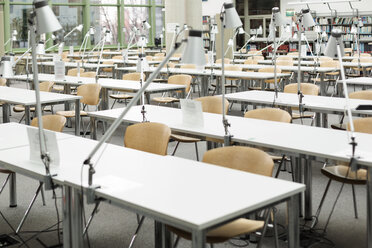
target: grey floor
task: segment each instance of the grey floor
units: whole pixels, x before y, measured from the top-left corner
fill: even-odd
[[[346,185],[342,193],[324,237],[334,243],[334,247],[366,247],[366,191],[365,186],[356,186],[359,218],[355,220],[354,215],[351,189],[350,185]],[[137,224],[136,215],[105,202],[100,205],[99,211],[93,221],[89,230],[90,247],[127,247],[134,232]],[[21,175],[17,175],[18,208],[9,208],[9,200],[8,185],[0,196],[0,210],[14,227],[18,224],[39,183]],[[31,238],[34,233],[45,229],[57,223],[56,211],[51,192],[46,191],[46,206],[42,206],[41,197],[37,198],[34,206],[24,226],[20,235],[25,240]],[[323,164],[319,162],[313,162],[313,213],[315,213],[327,181],[325,177],[321,175],[320,170]],[[134,246],[135,247],[154,247],[154,221],[147,218]],[[316,228],[323,229],[332,204],[340,188],[341,183],[333,183],[320,216],[319,222]],[[175,156],[182,157],[195,160],[194,144],[181,144]],[[58,243],[57,231],[41,233],[38,238],[49,247]],[[276,207],[278,208],[277,217],[280,227],[279,232],[284,233],[286,210],[285,203]],[[114,134],[111,143],[123,146],[123,138],[125,129],[122,125]],[[13,232],[0,215],[0,234],[10,234]],[[274,240],[269,229],[268,237],[265,237],[264,247],[274,247]],[[26,243],[30,247],[43,247],[35,238]],[[205,142],[199,142],[199,154],[201,158],[207,147]],[[230,114],[241,115],[240,106],[235,103]],[[178,247],[182,248],[192,246],[189,241],[181,240]],[[290,180],[291,176],[288,172],[282,172],[279,177],[284,180]],[[61,191],[57,188],[59,214],[61,215]],[[13,114],[10,121],[19,122],[22,114]],[[323,241],[310,247],[333,247]],[[236,247],[232,244],[227,242],[214,247]],[[94,206],[84,205],[87,216]],[[168,151],[169,155],[175,146],[175,142],[170,142]],[[338,121],[338,116],[330,116],[330,124]],[[24,83],[14,83],[13,87],[25,87]],[[64,132],[73,134],[73,129],[65,127]],[[280,241],[280,247],[286,247],[286,241]],[[0,184],[5,179],[5,175],[0,174]],[[232,240],[239,245],[244,245],[242,241]],[[247,247],[256,247],[256,244],[252,243]],[[61,104],[54,109],[62,109]],[[240,197],[250,197],[248,193]],[[116,107],[124,106],[117,103]],[[102,136],[102,131],[97,133]],[[300,224],[305,224],[302,220]]]

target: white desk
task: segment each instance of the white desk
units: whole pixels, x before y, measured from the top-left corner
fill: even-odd
[[[205,247],[205,235],[208,230],[252,212],[288,200],[289,234],[289,247],[299,247],[298,196],[304,189],[304,185],[248,173],[171,156],[161,156],[109,144],[95,168],[94,183],[101,186],[96,192],[96,196],[109,200],[114,204],[134,212],[150,217],[163,224],[168,224],[192,232],[193,239],[192,248],[200,248]],[[84,170],[82,183],[80,173],[82,164],[97,142],[73,136],[71,138],[58,140],[61,157],[60,166],[52,168],[52,172],[57,173],[54,179],[55,183],[65,186],[64,193],[64,247],[82,247],[82,218],[79,198],[81,186],[87,188],[87,176],[88,166]],[[0,151],[0,164],[13,171],[35,179],[43,181],[45,173],[44,166],[40,163],[29,161],[29,146],[24,146]],[[126,162],[120,165],[111,161],[120,161],[125,156]],[[206,197],[213,195],[213,191],[219,197]],[[205,181],[205,177],[209,177],[207,185]],[[0,129],[7,129],[2,124]],[[222,185],[221,181],[230,182]]]
[[[100,64],[99,67],[97,63],[83,63],[79,62],[80,68],[90,69],[90,70],[94,69],[94,70],[98,68],[96,67],[103,68],[112,68],[114,72],[116,66],[114,65],[116,64]],[[39,62],[37,63],[41,68],[40,72],[50,71],[51,70],[46,70],[45,67],[53,68],[54,70],[55,63],[53,62]],[[77,62],[65,62],[65,67],[68,68],[77,68]]]
[[[299,100],[297,94],[284,93],[278,92],[278,98],[274,98],[276,92],[260,91],[244,91],[246,92],[241,92],[226,94],[226,98],[230,101],[251,104],[255,105],[274,106],[272,105],[290,108],[297,107],[299,106]],[[303,106],[306,111],[312,111],[317,113],[317,126],[321,126],[328,128],[327,114],[343,114],[345,110],[346,102],[345,98],[331,97],[319,96],[305,95],[303,99]],[[350,106],[354,115],[372,115],[372,111],[367,111],[355,110],[360,105],[372,105],[372,101],[355,99],[350,99]],[[321,119],[319,113],[323,114]]]
[[[3,123],[9,122],[9,104],[22,105],[25,107],[25,122],[28,126],[31,122],[30,115],[30,107],[36,105],[36,101],[35,92],[32,90],[17,88],[0,86],[0,101],[5,102],[2,106],[3,112]],[[71,102],[75,101],[75,117],[76,115],[75,134],[80,136],[80,129],[79,125],[80,119],[80,101],[81,97],[72,95],[52,93],[50,92],[40,92],[40,99],[42,105],[52,105],[62,103]]]
[[[124,80],[105,78],[101,78],[97,80],[102,87],[102,109],[108,109],[109,90],[123,90],[136,92],[141,89],[141,85],[139,81]],[[61,84],[65,85],[65,93],[69,93],[70,85],[77,86],[84,84],[91,84],[96,83],[96,79],[94,78],[79,77],[69,76],[65,76],[65,80],[56,80],[54,74],[39,74],[39,81],[52,81],[57,84]],[[150,94],[159,93],[159,92],[176,91],[181,90],[184,97],[185,93],[185,85],[178,85],[158,83],[151,83],[146,90],[145,93],[148,103],[150,99]],[[14,80],[18,80],[27,81],[27,75],[17,75],[9,79]],[[30,80],[32,80],[32,75],[29,75]]]
[[[351,149],[345,132],[341,131],[303,125],[282,123],[245,118],[233,116],[226,116],[230,124],[229,132],[233,135],[232,141],[274,150],[295,156],[298,158],[308,158],[305,165],[304,176],[307,188],[305,196],[305,218],[311,219],[312,213],[312,209],[311,158],[316,158],[329,159],[348,162]],[[216,139],[223,140],[225,132],[222,123],[222,119],[221,115],[208,113],[204,113],[204,128],[185,126],[182,122],[182,114],[180,109],[146,105],[147,119],[152,122],[159,122],[167,125],[175,132],[187,134],[205,139],[206,137]],[[372,153],[370,152],[372,145],[372,135],[360,133],[356,133],[356,139],[358,143],[356,155],[360,154],[361,158],[358,161],[361,165],[372,166]],[[122,111],[122,109],[109,110],[90,113],[91,119],[91,128],[94,129],[96,119],[101,119],[110,121],[114,121]],[[135,106],[128,113],[122,122],[133,123],[142,122],[142,118],[140,106]],[[369,181],[367,185],[368,192],[367,197],[367,202],[371,208],[368,209],[372,211],[372,181]],[[372,227],[372,219],[368,219],[369,227]],[[93,139],[96,131],[92,130]],[[296,175],[297,180],[300,180],[300,175]],[[372,234],[370,235],[371,241],[370,243],[372,247]],[[369,217],[372,217],[372,212],[369,211]],[[372,176],[372,169],[368,171]],[[296,161],[301,164],[301,159]]]
[[[206,69],[202,70],[196,69],[174,68],[162,68],[160,73],[167,74],[186,74],[191,75],[198,76],[202,77],[202,83],[201,87],[202,95],[208,95],[209,86],[208,83],[208,77],[216,77],[220,78],[222,75],[222,70],[212,70]],[[259,80],[263,81],[269,79],[274,79],[274,73],[253,72],[235,71],[225,71],[225,76],[228,77],[247,79],[248,78],[254,80]],[[125,67],[121,68],[117,68],[117,71],[130,72],[136,71],[136,67]],[[276,78],[288,78],[291,74],[278,73]],[[154,72],[157,68],[151,67],[145,71],[148,74]],[[219,88],[220,83],[219,81],[217,89],[217,94],[219,94],[221,89]]]

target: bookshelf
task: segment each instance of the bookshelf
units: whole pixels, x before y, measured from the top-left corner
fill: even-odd
[[[211,21],[211,17],[209,16],[204,16],[202,17],[203,23],[203,44],[205,49],[209,50],[210,48],[211,43],[210,38]]]

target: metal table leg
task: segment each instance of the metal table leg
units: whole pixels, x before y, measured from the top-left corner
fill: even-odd
[[[72,192],[72,196],[73,200],[71,202],[71,215],[70,213],[71,219],[71,232],[72,248],[78,248],[83,247],[83,227],[82,216],[81,197],[81,193],[78,189],[73,189]]]
[[[322,113],[322,124],[324,128],[328,128],[328,117],[327,113]]]
[[[368,166],[367,171],[367,246],[368,248],[372,248],[372,168]]]
[[[30,114],[30,106],[25,106],[25,123],[26,125],[30,125],[31,121]]]
[[[12,173],[10,176],[9,181],[9,195],[10,193],[9,200],[9,207],[13,208],[16,207],[17,207],[17,199],[16,182],[16,173]]]
[[[71,248],[71,199],[71,188],[66,186],[64,186],[62,191],[63,193],[62,209],[63,211],[63,247],[70,248]]]
[[[306,187],[305,196],[305,219],[308,220],[312,220],[312,177],[311,158],[307,158],[309,159],[305,159],[304,174],[304,178]]]
[[[75,135],[78,136],[80,135],[80,99],[76,99],[78,100],[75,100]]]
[[[287,212],[288,218],[288,247],[292,248],[296,248],[300,247],[299,230],[299,207],[298,203],[299,198],[299,194],[296,195],[291,197],[288,201],[288,209],[287,207],[288,214]]]
[[[316,125],[317,127],[321,127],[322,124],[320,123],[322,122],[321,118],[321,114],[318,112],[316,112],[316,118],[315,116],[316,120]]]
[[[202,231],[193,231],[192,234],[192,248],[205,248],[206,239],[205,232],[201,230]]]
[[[154,224],[154,229],[155,233],[154,238],[155,236],[155,243],[154,241],[155,245],[154,248],[162,248],[162,223],[161,223],[157,221],[155,221]]]
[[[3,117],[3,123],[7,123],[10,122],[9,114],[10,114],[9,108],[9,104],[5,103],[2,105]]]
[[[320,92],[321,96],[326,96],[326,88],[324,80],[325,76],[324,78],[325,75],[324,72],[321,72],[320,75],[321,80],[320,83]]]

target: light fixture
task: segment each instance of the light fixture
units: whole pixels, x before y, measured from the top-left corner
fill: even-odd
[[[82,32],[84,26],[82,25],[84,24],[81,24],[77,26],[76,29],[77,31]]]
[[[40,41],[37,46],[36,49],[36,54],[39,55],[45,54],[45,47],[44,42]]]
[[[262,34],[261,35],[263,34],[263,29],[261,25],[260,25],[256,32],[256,35]]]
[[[218,28],[217,24],[213,24],[211,30],[211,34],[218,34]]]
[[[274,7],[273,9],[272,7],[272,22],[275,27],[279,27],[284,25],[286,24],[285,20],[282,15],[281,16],[280,9],[278,7]]]
[[[203,41],[202,36],[202,31],[196,30],[190,30],[189,33],[188,41],[186,47],[182,56],[182,63],[189,64],[194,64],[198,67],[203,67],[206,63],[206,59],[204,55]]]
[[[244,27],[239,27],[238,30],[238,34],[245,34],[245,32],[243,28]]]
[[[325,50],[325,56],[327,56],[333,58],[338,58],[337,43],[338,40],[341,40],[340,44],[339,45],[341,57],[345,56],[344,55],[344,45],[342,41],[342,32],[340,29],[333,29],[331,33],[332,34],[330,37]]]
[[[359,2],[362,0],[309,0],[307,1],[291,2],[288,3],[288,5],[292,5],[307,4],[305,5],[312,4],[320,4],[335,3],[352,2]]]
[[[148,30],[152,27],[151,26],[147,21],[143,21],[142,26],[144,30]]]
[[[328,36],[326,32],[324,31],[323,30],[321,37],[324,38],[328,38]]]
[[[90,27],[89,32],[90,35],[94,35],[95,33],[95,29],[92,27]]]
[[[357,27],[354,25],[352,25],[350,33],[353,34],[357,34]]]
[[[322,31],[320,26],[318,25],[316,25],[314,29],[315,32],[317,33],[321,33]]]
[[[229,39],[227,45],[230,47],[234,46],[233,45],[233,39]]]
[[[293,36],[294,41],[295,40],[298,39],[298,35],[296,31]]]
[[[4,56],[1,58],[0,65],[0,78],[8,78],[13,77],[13,70],[11,61],[11,57],[9,56]]]
[[[42,34],[52,32],[54,32],[62,29],[62,27],[58,20],[49,6],[47,1],[43,0],[39,1],[34,1],[34,5],[37,23],[38,28],[37,29],[37,34]]]
[[[313,18],[310,12],[310,9],[303,9],[301,10],[302,18],[302,26],[305,28],[309,28],[315,26],[315,23]]]
[[[225,15],[225,20],[224,27],[227,28],[231,28],[233,29],[243,25],[239,16],[235,8],[233,3],[224,3]]]

